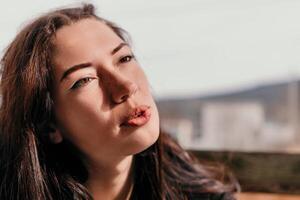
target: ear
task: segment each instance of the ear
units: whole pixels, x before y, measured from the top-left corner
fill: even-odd
[[[52,143],[57,144],[62,142],[63,141],[63,137],[60,131],[56,128],[54,129],[49,134],[49,138]]]

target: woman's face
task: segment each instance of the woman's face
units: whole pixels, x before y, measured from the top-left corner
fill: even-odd
[[[99,159],[105,161],[112,158],[134,154],[139,152],[145,149],[151,145],[157,140],[159,133],[159,121],[157,109],[149,89],[149,84],[143,71],[133,56],[131,48],[120,38],[104,23],[95,19],[84,19],[73,24],[65,26],[58,30],[53,41],[55,47],[53,59],[54,67],[54,76],[53,95],[57,132],[65,139],[72,142],[84,155],[91,159]]]

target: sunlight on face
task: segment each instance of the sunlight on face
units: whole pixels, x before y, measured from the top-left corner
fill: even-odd
[[[53,91],[54,105],[57,127],[63,138],[72,142],[86,157],[105,161],[113,157],[117,157],[129,155],[137,153],[145,149],[151,145],[157,140],[159,133],[159,122],[157,109],[149,89],[149,85],[145,75],[135,58],[129,45],[114,33],[112,29],[102,22],[98,20],[90,18],[81,20],[73,24],[63,27],[59,29],[53,41],[55,48],[53,60],[54,62],[54,80]]]

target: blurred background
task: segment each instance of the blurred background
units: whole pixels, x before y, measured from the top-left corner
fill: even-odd
[[[300,55],[300,1],[294,0],[171,0],[157,1],[127,0],[97,0],[84,2],[93,3],[97,8],[99,15],[116,22],[128,31],[132,37],[134,50],[151,83],[153,93],[159,106],[162,127],[187,149],[205,151],[253,152],[264,153],[296,154],[300,152]],[[1,0],[0,17],[0,56],[21,27],[35,17],[50,9],[64,6],[77,5],[84,1],[58,0],[50,0],[46,1],[32,0],[21,1],[11,0]]]
[[[144,1],[138,0],[99,0],[97,1],[84,1],[95,4],[100,15],[117,23],[126,29],[132,36],[134,50],[151,83],[154,95],[159,105],[162,127],[176,138],[185,147],[191,149],[222,150],[300,152],[300,140],[299,125],[300,113],[299,102],[300,48],[300,0],[185,0]],[[3,5],[0,9],[0,55],[21,27],[40,14],[51,9],[63,6],[78,5],[83,1],[57,0],[42,1],[36,0],[19,1],[13,0],[1,0]]]

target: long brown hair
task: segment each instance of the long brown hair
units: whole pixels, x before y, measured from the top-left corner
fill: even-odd
[[[7,49],[1,61],[2,71],[1,87],[2,99],[0,111],[0,199],[28,200],[37,199],[93,199],[84,185],[88,177],[87,171],[79,158],[76,148],[68,140],[56,145],[49,142],[48,134],[52,131],[50,124],[55,120],[53,116],[53,104],[51,94],[52,77],[53,75],[51,59],[54,46],[51,39],[55,36],[56,30],[85,18],[94,18],[107,24],[124,42],[129,40],[128,34],[115,24],[96,15],[92,4],[80,7],[60,9],[48,13],[34,20],[19,33]],[[175,200],[191,198],[198,194],[202,195],[225,194],[224,198],[235,199],[230,195],[234,188],[232,184],[226,185],[216,179],[214,171],[203,165],[199,164],[193,157],[184,150],[166,134],[161,133],[157,142],[144,151],[134,156],[134,180],[135,184],[132,199],[170,199]]]

